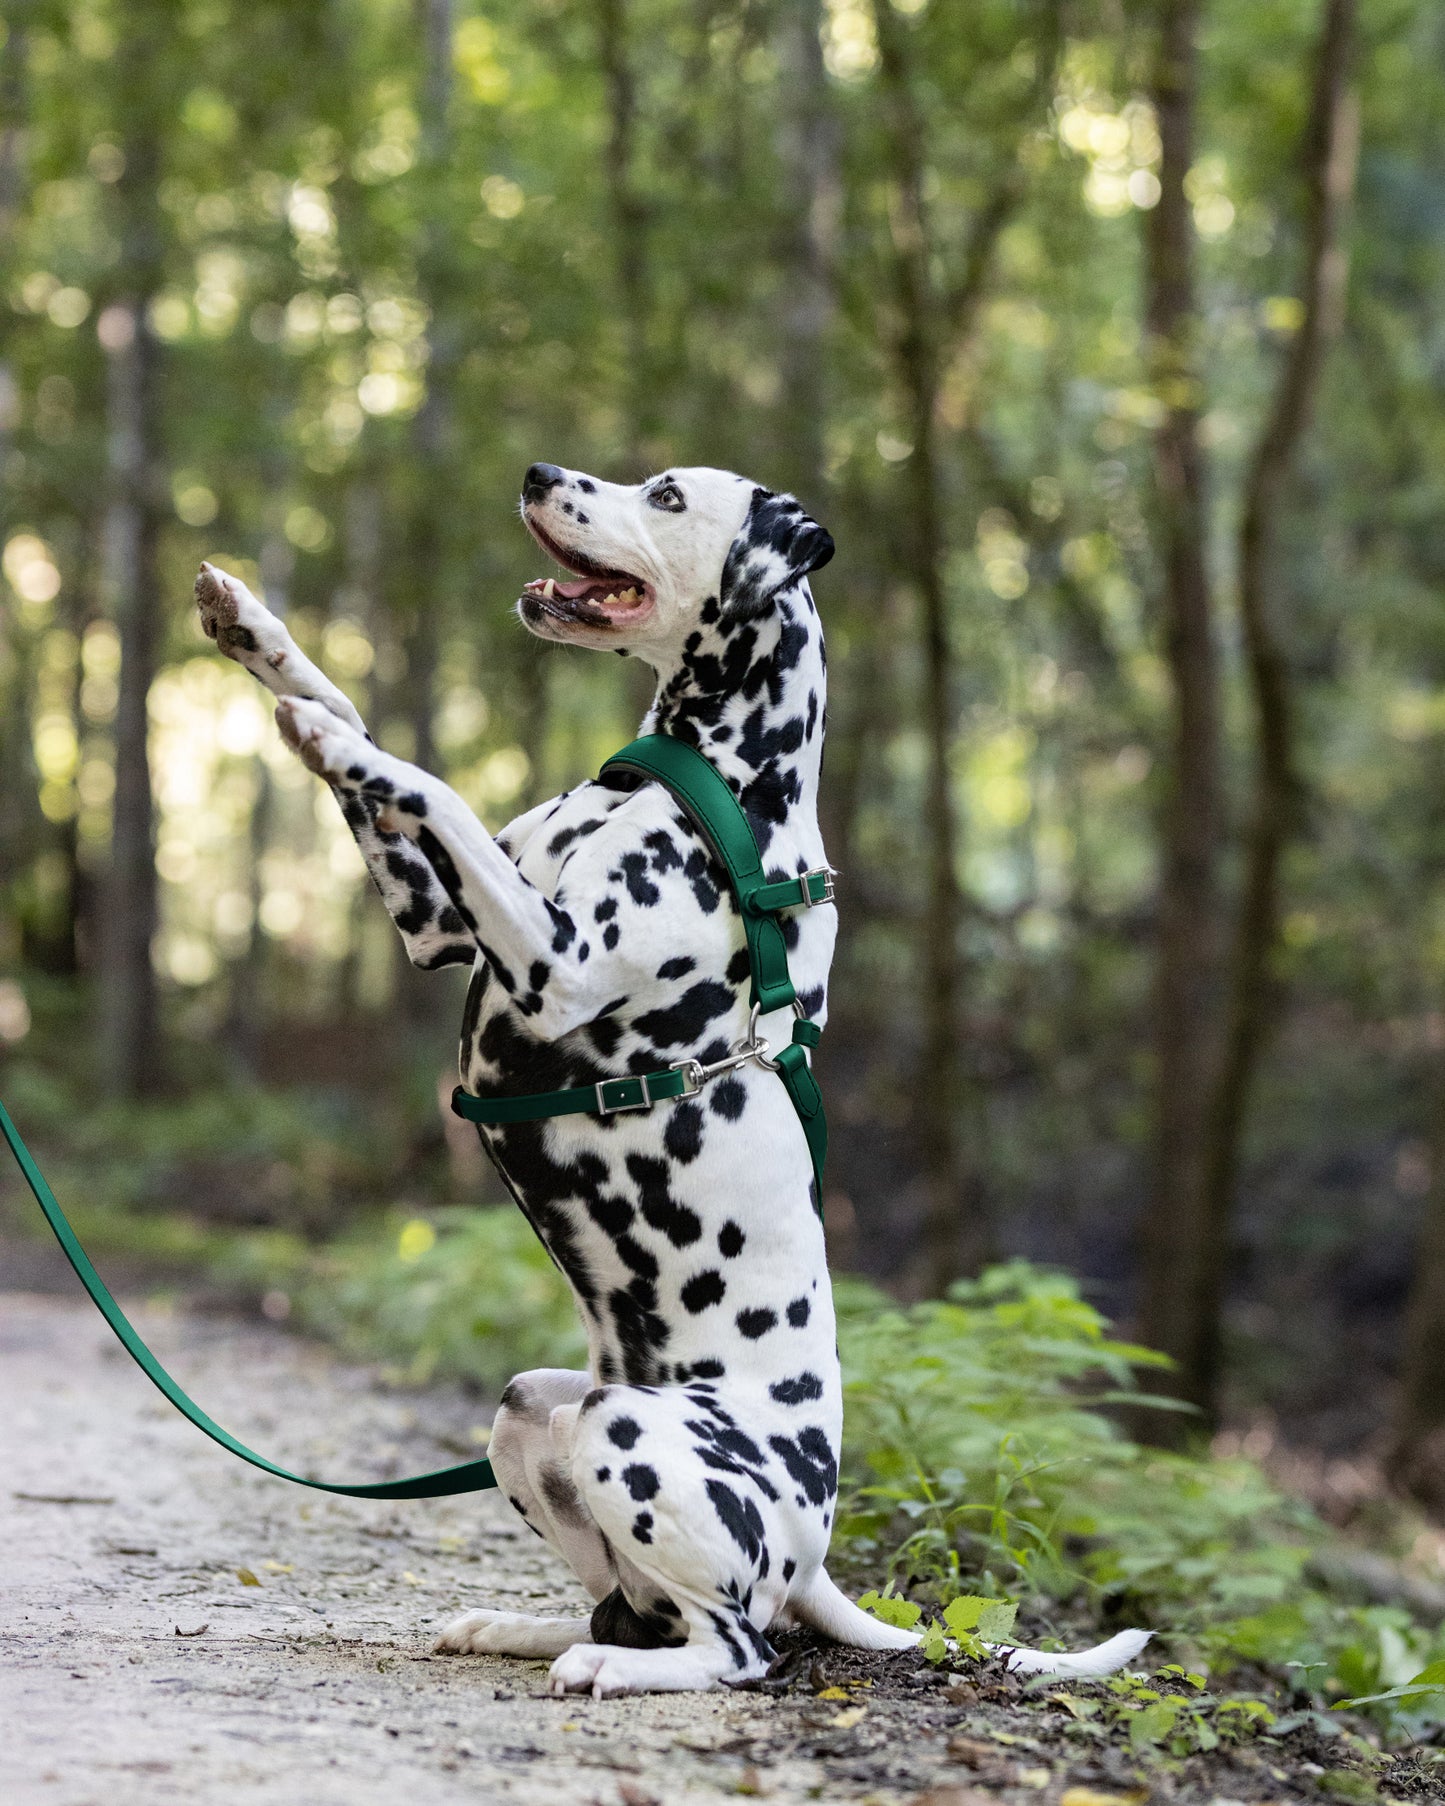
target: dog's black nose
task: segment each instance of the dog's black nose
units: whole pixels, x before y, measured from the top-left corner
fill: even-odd
[[[545,463],[535,463],[527,469],[522,488],[523,501],[534,502],[543,500],[549,491],[565,481],[565,473],[559,467]]]

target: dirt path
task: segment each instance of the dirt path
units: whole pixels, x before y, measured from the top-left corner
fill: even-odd
[[[329,1498],[266,1478],[209,1443],[154,1393],[87,1303],[14,1291],[0,1294],[0,1766],[6,1806],[231,1806],[323,1806],[506,1800],[548,1806],[654,1806],[755,1794],[777,1803],[866,1800],[876,1806],[1124,1806],[1316,1800],[1320,1764],[1291,1761],[1282,1748],[1215,1758],[1206,1771],[1143,1774],[1126,1753],[1077,1740],[1081,1727],[1008,1681],[982,1693],[907,1657],[885,1673],[861,1654],[799,1652],[801,1688],[784,1697],[728,1692],[603,1701],[546,1694],[544,1664],[427,1655],[431,1630],[455,1611],[484,1603],[554,1613],[582,1608],[579,1592],[542,1544],[520,1528],[496,1493],[394,1506]],[[138,1308],[137,1325],[182,1382],[229,1429],[282,1461],[345,1478],[420,1470],[475,1453],[483,1409],[459,1394],[398,1395],[372,1374],[290,1334],[224,1319]]]
[[[773,1800],[913,1797],[913,1757],[900,1750],[898,1786],[879,1789],[876,1763],[854,1782],[829,1758],[797,1753],[756,1772],[747,1747],[784,1717],[802,1733],[797,1703],[734,1693],[606,1702],[546,1696],[542,1664],[428,1657],[428,1631],[456,1610],[483,1603],[550,1612],[578,1609],[582,1601],[565,1572],[493,1494],[396,1506],[330,1498],[273,1482],[208,1443],[153,1392],[87,1304],[14,1292],[0,1296],[0,1470],[0,1711],[9,1806],[122,1806],[183,1798],[194,1806],[230,1801],[395,1806],[421,1789],[427,1804],[493,1798],[551,1806],[713,1797],[763,1785]],[[486,1414],[460,1396],[430,1395],[419,1405],[299,1338],[231,1322],[138,1310],[140,1330],[212,1415],[265,1452],[342,1477],[369,1477],[378,1455],[411,1472],[477,1451],[469,1432]]]

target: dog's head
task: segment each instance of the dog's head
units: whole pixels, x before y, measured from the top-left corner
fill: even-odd
[[[780,594],[833,556],[833,540],[791,496],[776,494],[732,473],[703,467],[673,469],[638,486],[623,486],[548,464],[533,464],[526,474],[520,503],[523,520],[540,545],[575,578],[528,582],[518,605],[523,624],[543,638],[635,653],[658,664],[674,655],[701,620],[726,623],[757,618]]]

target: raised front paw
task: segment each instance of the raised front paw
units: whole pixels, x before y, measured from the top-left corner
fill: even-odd
[[[201,564],[194,592],[204,631],[225,655],[254,670],[262,662],[276,670],[285,661],[288,637],[280,621],[238,579],[208,563]]]
[[[299,698],[283,698],[276,707],[275,718],[283,739],[310,770],[331,782],[362,789],[370,776],[369,759],[377,756],[374,747],[321,703]]]

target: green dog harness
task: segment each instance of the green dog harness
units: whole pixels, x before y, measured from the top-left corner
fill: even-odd
[[[802,1124],[813,1166],[819,1214],[827,1130],[820,1096],[805,1054],[819,1042],[821,1030],[803,1017],[789,974],[779,912],[833,902],[832,871],[822,867],[788,880],[765,885],[756,841],[741,806],[719,773],[700,752],[668,736],[654,735],[637,740],[607,761],[602,770],[628,769],[665,784],[705,835],[726,869],[742,914],[752,976],[752,1011],[748,1034],[727,1058],[707,1066],[691,1060],[657,1073],[604,1080],[596,1085],[526,1097],[479,1099],[458,1088],[451,1107],[472,1121],[491,1124],[537,1120],[574,1112],[608,1115],[694,1094],[708,1079],[752,1060],[778,1072]],[[143,1372],[181,1414],[219,1445],[266,1473],[315,1490],[358,1498],[388,1500],[431,1498],[483,1490],[498,1485],[489,1460],[481,1459],[400,1480],[361,1484],[329,1483],[292,1472],[249,1449],[201,1410],[161,1365],[119,1307],[89,1259],[9,1115],[0,1102],[0,1130],[63,1252],[106,1322]],[[757,1033],[758,1015],[792,1005],[797,1015],[791,1042],[774,1058]]]
[[[630,771],[664,784],[704,835],[727,873],[741,914],[751,974],[751,1014],[747,1036],[723,1059],[707,1066],[693,1059],[647,1074],[625,1076],[548,1093],[481,1099],[458,1086],[452,1097],[452,1110],[471,1121],[490,1126],[537,1121],[568,1114],[613,1115],[696,1094],[705,1082],[752,1061],[778,1073],[802,1125],[814,1172],[815,1205],[820,1215],[827,1132],[821,1095],[806,1057],[819,1043],[822,1030],[804,1016],[789,973],[786,944],[779,918],[782,911],[834,902],[832,869],[818,867],[794,878],[767,884],[755,836],[738,799],[712,763],[697,749],[671,736],[656,734],[638,739],[607,760],[601,771]],[[796,1011],[791,1040],[774,1058],[757,1031],[759,1016],[790,1006]]]

